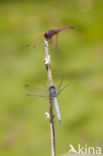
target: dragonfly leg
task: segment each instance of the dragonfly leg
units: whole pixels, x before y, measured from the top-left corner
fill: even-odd
[[[58,32],[56,35],[56,51],[58,52],[59,51],[58,46]]]

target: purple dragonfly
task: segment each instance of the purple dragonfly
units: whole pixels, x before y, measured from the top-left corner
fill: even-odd
[[[57,98],[57,97],[65,88],[69,86],[69,84],[65,85],[61,90],[61,84],[62,86],[63,79],[62,79],[57,88],[56,90],[55,86],[50,86],[49,89],[49,96],[53,98],[54,102],[57,115],[57,117],[59,121],[60,123],[61,121],[61,117],[58,103]],[[38,94],[27,94],[27,96],[30,96],[43,98],[48,97],[47,93],[46,95],[42,94],[36,95]],[[38,88],[37,88],[26,84],[25,86],[29,88],[33,87],[31,88],[33,89],[41,91],[45,92],[44,91],[46,90]]]
[[[72,26],[68,26],[70,27],[65,27],[58,29],[52,30],[52,29],[48,31],[48,32],[44,34],[44,38],[50,42],[48,43],[52,43],[52,40],[53,36],[56,36],[56,47],[58,50],[58,45],[57,47],[58,43],[58,36],[59,32],[60,32],[67,29],[74,29],[74,27]],[[39,41],[41,37],[39,37],[35,40],[37,41],[31,41],[34,42],[38,42]],[[27,43],[27,48],[29,46],[31,42],[28,44]],[[36,45],[36,43],[34,43],[34,48]],[[42,36],[43,38],[43,35]]]

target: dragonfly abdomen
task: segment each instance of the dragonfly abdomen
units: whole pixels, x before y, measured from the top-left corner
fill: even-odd
[[[57,98],[56,97],[52,98],[54,99],[55,107],[57,115],[59,122],[61,122],[61,117],[59,107],[57,100]]]

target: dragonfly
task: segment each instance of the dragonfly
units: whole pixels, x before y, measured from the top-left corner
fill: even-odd
[[[69,27],[64,27],[59,29],[55,29],[55,30],[52,29],[42,35],[42,38],[44,35],[44,37],[48,42],[49,40],[49,44],[53,42],[52,41],[53,36],[56,36],[56,48],[58,51],[58,34],[62,31],[68,29],[74,29],[74,27],[72,26],[67,26]],[[34,44],[33,48],[34,47],[37,45],[35,44],[39,41],[40,41],[40,36],[35,40],[37,41],[33,40],[32,42],[33,42],[37,42],[36,43],[34,43]],[[28,45],[27,43],[27,47],[31,44],[31,41]]]
[[[57,88],[57,90],[54,85],[50,86],[49,89],[49,95],[44,95],[38,94],[40,95],[34,94],[27,94],[27,96],[30,96],[44,98],[50,96],[50,98],[53,98],[55,106],[55,108],[58,120],[60,121],[58,122],[61,122],[61,118],[60,111],[57,98],[62,91],[70,85],[68,84],[66,84],[61,90],[62,82],[63,84],[63,79],[62,79],[59,84]],[[34,89],[39,90],[44,92],[45,90],[41,88],[42,89],[38,88],[34,87],[35,86],[31,86],[27,84],[25,86],[29,88],[32,87],[32,89]]]

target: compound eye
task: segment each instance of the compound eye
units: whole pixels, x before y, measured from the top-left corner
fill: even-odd
[[[48,34],[46,32],[44,35],[45,38],[48,38]]]

